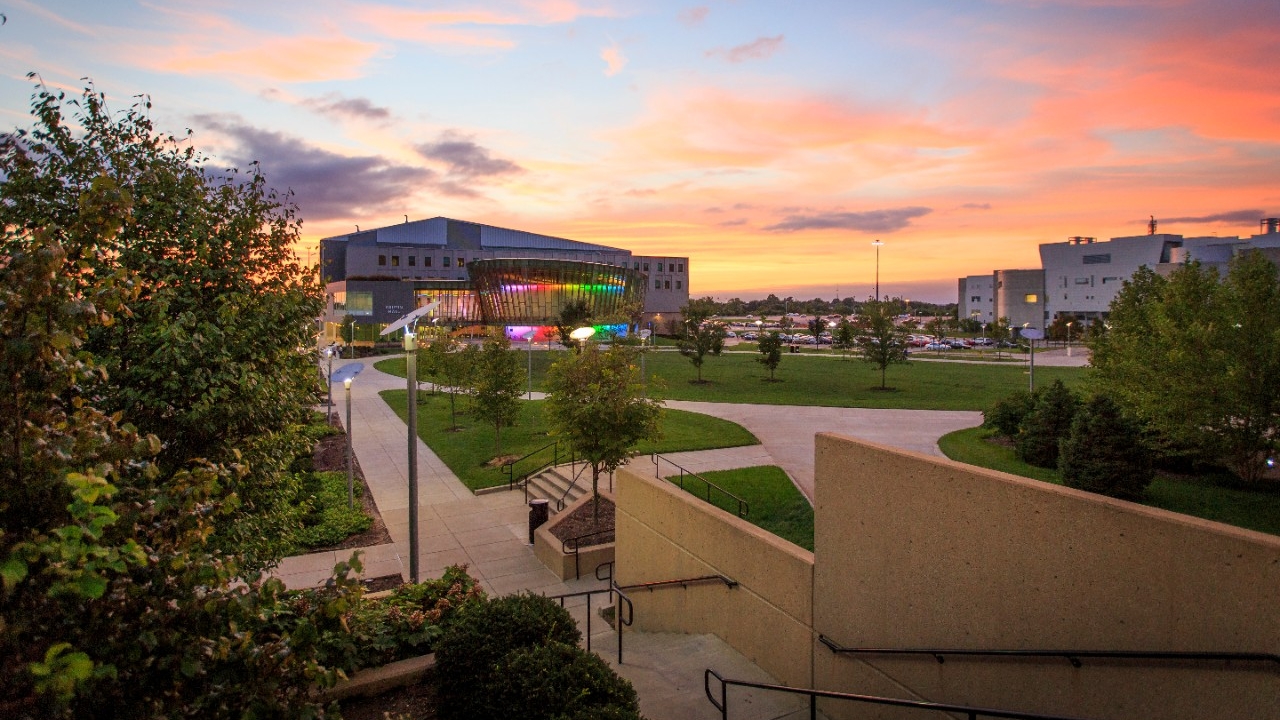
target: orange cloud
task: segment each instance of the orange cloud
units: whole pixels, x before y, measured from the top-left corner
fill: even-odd
[[[235,49],[216,50],[201,42],[188,44],[182,43],[162,48],[155,48],[140,54],[144,66],[160,71],[196,74],[231,74],[260,78],[280,82],[303,82],[323,80],[359,78],[364,64],[379,50],[377,45],[339,36],[317,37],[296,36],[292,37],[264,37]],[[227,44],[220,38],[219,45]]]
[[[615,43],[602,49],[600,55],[601,59],[605,61],[606,65],[604,72],[606,76],[611,77],[617,75],[624,68],[627,63],[627,59],[623,53],[620,46]]]

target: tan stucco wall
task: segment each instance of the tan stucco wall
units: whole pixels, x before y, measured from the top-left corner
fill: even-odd
[[[807,686],[811,684],[813,554],[685,493],[669,483],[622,470],[617,473],[616,553],[617,583],[621,585],[721,574],[741,583],[733,590],[720,583],[627,592],[635,604],[635,630],[698,633],[714,633],[783,683]]]
[[[816,441],[814,630],[848,646],[1280,651],[1280,539],[1086,493],[822,433]],[[1064,660],[1024,662],[952,658],[941,664],[928,657],[906,659],[837,657],[818,644],[813,658],[816,687],[1099,718],[1280,718],[1280,672],[1264,665],[1238,664],[1220,673],[1224,665],[1088,661],[1078,670]]]

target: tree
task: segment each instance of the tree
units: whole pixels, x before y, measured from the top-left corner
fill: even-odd
[[[248,565],[262,568],[275,562],[291,530],[292,509],[288,506],[298,487],[286,464],[307,442],[298,430],[309,415],[317,382],[315,354],[297,350],[316,346],[314,321],[322,307],[321,294],[310,272],[299,264],[292,248],[300,233],[295,207],[268,187],[255,165],[247,176],[206,171],[206,161],[189,143],[154,132],[146,102],[113,116],[102,95],[90,89],[68,104],[77,110],[64,118],[63,94],[39,88],[32,105],[36,126],[5,136],[0,153],[0,223],[28,241],[37,230],[58,233],[86,220],[85,203],[98,203],[91,212],[119,223],[109,232],[62,233],[60,243],[72,268],[72,294],[93,294],[101,281],[124,274],[137,294],[128,311],[87,328],[82,349],[96,357],[102,371],[91,378],[98,407],[108,413],[123,412],[142,434],[155,434],[162,445],[153,460],[167,474],[200,457],[214,463],[236,463],[247,471],[227,478],[225,492],[236,497],[239,506],[217,527],[215,540],[222,548],[249,548]]]
[[[571,333],[578,328],[587,324],[591,318],[591,308],[585,300],[571,300],[563,306],[560,313],[557,317],[556,326],[558,340],[564,347],[572,347],[579,351],[581,345],[571,338]]]
[[[1154,477],[1151,454],[1144,441],[1137,423],[1123,415],[1118,405],[1105,395],[1095,395],[1077,413],[1068,436],[1062,440],[1060,447],[1059,468],[1066,486],[1129,500],[1140,500]]]
[[[433,349],[437,344],[441,348],[431,355],[431,363],[449,394],[451,425],[450,430],[458,429],[456,402],[458,394],[471,392],[478,362],[479,348],[474,345],[466,344],[450,339],[446,339],[432,344]]]
[[[546,382],[547,394],[543,409],[552,434],[565,437],[578,454],[591,466],[595,516],[598,521],[598,481],[601,472],[612,472],[629,458],[634,445],[643,440],[657,439],[660,435],[661,404],[643,396],[635,349],[617,343],[604,350],[595,344],[589,344],[581,353],[567,355],[549,368]]]
[[[855,325],[846,318],[841,318],[833,337],[833,348],[841,350],[842,358],[847,359],[847,351],[855,346],[857,335]]]
[[[155,332],[141,320],[159,315],[153,303],[173,303],[181,289],[160,286],[127,257],[126,239],[163,248],[162,236],[173,229],[155,221],[143,191],[156,177],[135,184],[124,166],[104,164],[96,177],[82,174],[81,142],[147,169],[158,151],[136,108],[115,125],[109,121],[100,96],[86,92],[73,123],[62,117],[61,96],[39,91],[34,106],[40,129],[0,137],[0,212],[5,219],[0,251],[0,430],[0,592],[0,717],[323,717],[325,711],[310,695],[313,683],[332,684],[337,674],[319,663],[321,637],[342,631],[343,611],[358,587],[340,571],[332,589],[302,598],[306,608],[285,597],[279,580],[262,581],[238,551],[215,543],[228,524],[242,521],[243,498],[232,489],[256,477],[254,468],[234,461],[249,438],[233,435],[218,443],[189,427],[190,405],[175,406],[169,444],[130,425],[133,412],[146,418],[153,408],[114,407],[122,395],[145,393],[114,378],[109,368],[121,369],[121,358],[108,355],[112,328],[127,324],[141,332]],[[183,360],[193,357],[190,340],[174,329],[173,339]],[[209,450],[205,458],[181,457],[196,446]],[[85,137],[74,137],[63,129],[79,125]],[[176,270],[167,282],[174,286],[185,280]],[[296,338],[294,328],[280,328],[282,336]],[[177,194],[195,203],[200,193]]]
[[[1226,277],[1220,281],[1215,270],[1193,262],[1177,269],[1167,279],[1147,269],[1138,270],[1126,283],[1109,310],[1109,329],[1093,342],[1093,360],[1098,391],[1110,396],[1128,413],[1155,432],[1156,449],[1163,455],[1186,453],[1208,461],[1221,462],[1247,482],[1258,482],[1267,470],[1266,461],[1274,452],[1280,427],[1280,313],[1280,283],[1275,266],[1260,253],[1248,250],[1232,259]]]
[[[879,368],[881,376],[881,389],[886,390],[886,373],[888,365],[907,362],[906,343],[903,332],[894,325],[894,317],[887,306],[883,303],[872,300],[864,304],[864,312],[866,320],[867,341],[862,350],[863,359]]]
[[[495,435],[495,455],[501,455],[501,430],[503,426],[512,425],[519,414],[522,385],[526,375],[519,354],[511,351],[509,339],[500,331],[488,339],[478,357],[475,375],[474,404],[476,415],[494,425]]]
[[[677,343],[678,351],[692,362],[697,371],[697,383],[702,384],[702,367],[708,354],[719,356],[723,350],[726,333],[724,326],[712,319],[715,304],[712,298],[708,297],[698,300],[691,300],[680,310],[685,326],[685,331]]]
[[[1001,355],[1002,344],[1008,341],[1011,334],[1009,320],[1007,317],[1001,317],[991,324],[989,330],[989,336],[995,343],[997,357]]]
[[[780,362],[782,355],[782,342],[780,334],[776,330],[758,337],[758,349],[762,356],[756,360],[769,369],[769,382],[775,381],[774,374]]]
[[[1077,396],[1058,379],[1053,384],[1039,393],[1032,410],[1024,417],[1016,441],[1016,453],[1024,462],[1041,467],[1056,468],[1058,463],[1060,442],[1068,436],[1080,402]]]
[[[945,339],[948,333],[949,327],[949,323],[948,319],[940,317],[935,317],[928,322],[925,327],[926,331],[935,338],[935,342],[942,343]]]
[[[1026,417],[1034,410],[1040,393],[1039,389],[1034,393],[1024,390],[1019,390],[999,400],[989,409],[983,412],[984,418],[983,426],[1006,438],[1015,439],[1021,430]]]
[[[813,317],[807,324],[807,328],[810,334],[814,339],[815,346],[820,344],[822,333],[828,329],[826,323],[821,317]]]

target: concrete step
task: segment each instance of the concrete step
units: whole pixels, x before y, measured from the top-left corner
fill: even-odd
[[[571,483],[571,471],[568,465],[547,470],[529,480],[529,494],[531,498],[538,498],[547,499],[551,504],[551,514],[558,512],[557,504],[563,496],[566,506],[589,491],[590,487],[583,487],[583,481],[579,480],[579,485],[569,490]],[[577,469],[582,469],[580,464]]]

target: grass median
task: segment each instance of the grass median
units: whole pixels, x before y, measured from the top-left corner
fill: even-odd
[[[497,456],[520,457],[554,441],[547,433],[542,414],[542,400],[523,402],[516,425],[503,429],[500,454],[496,446],[493,426],[478,420],[468,413],[469,400],[462,395],[457,398],[458,428],[452,430],[449,395],[419,391],[418,397],[418,435],[467,487],[473,490],[502,485],[508,481],[494,460]],[[696,413],[665,409],[662,420],[663,437],[659,441],[637,445],[636,452],[642,454],[653,452],[665,453],[753,445],[759,442],[750,432],[736,423]],[[386,390],[379,394],[402,420],[407,420],[407,390]]]

